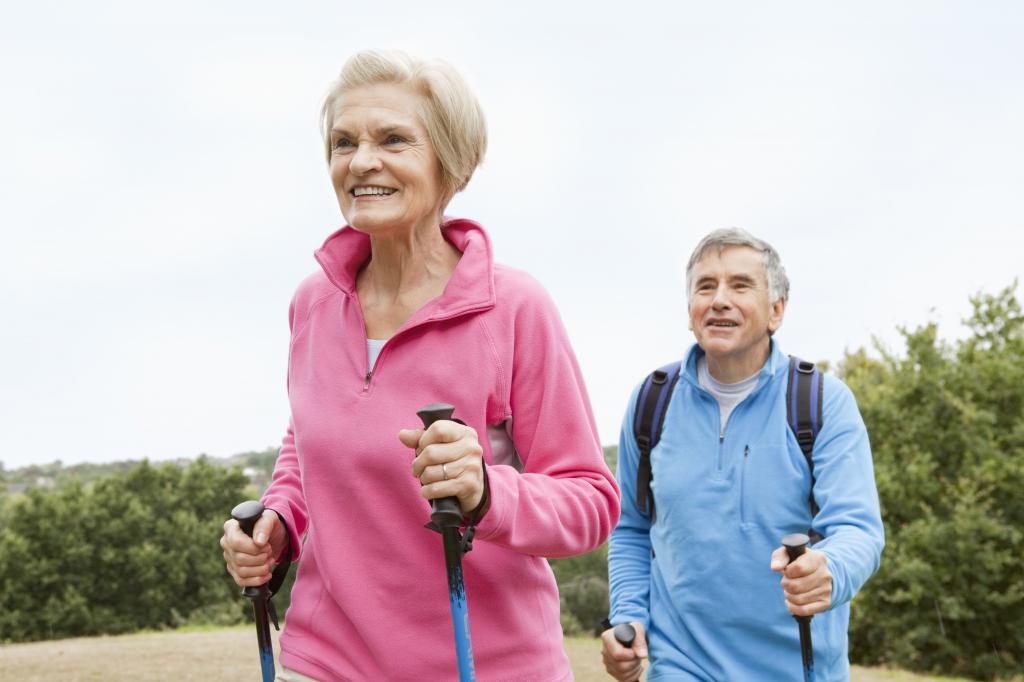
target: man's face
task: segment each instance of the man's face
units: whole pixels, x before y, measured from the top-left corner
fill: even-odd
[[[764,271],[762,254],[752,248],[744,246],[732,246],[720,250],[710,249],[692,269],[689,309],[689,323],[698,343],[711,360],[753,367],[754,372],[763,362],[768,350],[769,331],[775,331],[781,324],[785,307],[784,298],[770,305],[767,279]]]

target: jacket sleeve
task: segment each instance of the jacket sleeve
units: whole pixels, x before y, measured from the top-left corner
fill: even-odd
[[[290,546],[290,558],[293,562],[299,558],[302,537],[308,527],[308,516],[303,493],[295,442],[293,426],[290,422],[275,465],[271,483],[265,492],[261,500],[264,506],[277,512],[285,522],[289,534]]]
[[[813,453],[815,482],[813,492],[819,509],[812,526],[825,537],[814,548],[826,554],[833,581],[832,607],[848,603],[877,569],[884,544],[884,533],[868,435],[852,392],[837,378],[827,375],[824,391],[823,427],[816,440]]]
[[[540,286],[531,280],[519,283],[516,295],[522,297],[507,328],[488,332],[512,335],[511,367],[504,367],[509,383],[507,412],[512,419],[512,439],[523,465],[523,472],[507,465],[488,466],[491,506],[477,527],[477,537],[518,552],[547,557],[567,557],[591,551],[605,541],[619,514],[619,492],[604,458],[584,382],[566,332],[554,304]]]
[[[294,421],[290,420],[275,466],[271,482],[261,499],[264,506],[277,512],[285,522],[289,535],[291,561],[298,560],[301,548],[301,540],[308,526],[308,514],[303,489],[294,433]],[[289,322],[292,338],[301,324],[297,323],[296,316],[298,293],[289,308]]]
[[[621,428],[616,476],[622,495],[622,512],[618,523],[611,535],[609,546],[609,556],[610,622],[615,625],[628,622],[639,621],[648,629],[649,623],[649,599],[651,560],[650,520],[636,505],[636,478],[639,459],[639,450],[632,430],[633,416],[638,393],[638,388],[633,394]]]

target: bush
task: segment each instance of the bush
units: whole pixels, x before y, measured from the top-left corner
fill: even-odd
[[[75,480],[56,490],[32,489],[13,503],[0,527],[0,617],[0,641],[20,641],[127,632],[144,628],[172,627],[191,620],[192,614],[212,609],[221,623],[228,619],[224,614],[236,609],[236,622],[241,621],[244,607],[224,567],[218,543],[226,513],[243,497],[246,480],[239,472],[224,470],[201,458],[184,470],[172,464],[154,468],[145,461],[124,474],[106,478],[86,488]]]
[[[563,615],[563,629],[568,634],[601,634],[600,622],[609,614],[609,591],[607,577],[607,543],[587,554],[575,557],[549,560],[554,572],[559,588],[562,613],[569,616]],[[567,620],[573,632],[566,630]]]
[[[840,371],[857,396],[871,438],[887,543],[880,569],[853,604],[850,635],[852,660],[866,664],[886,664],[927,672],[965,675],[984,680],[1020,674],[1024,665],[1024,536],[1024,320],[1012,286],[997,295],[972,298],[974,313],[966,322],[972,335],[954,344],[939,342],[935,324],[903,332],[907,349],[905,358],[879,349],[881,359],[871,359],[862,351],[846,356]]]

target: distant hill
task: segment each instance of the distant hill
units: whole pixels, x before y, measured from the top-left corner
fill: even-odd
[[[50,463],[39,465],[31,465],[7,471],[0,464],[0,494],[14,496],[32,487],[59,488],[72,480],[87,484],[114,475],[127,472],[145,460],[126,460],[99,464],[87,463],[64,465],[60,459]],[[212,463],[225,468],[238,468],[247,476],[255,489],[260,493],[269,483],[278,452],[276,447],[260,451],[245,452],[221,458],[199,455]],[[175,464],[183,468],[199,457],[162,460],[157,464]]]
[[[5,470],[0,462],[0,495],[14,496],[32,487],[57,488],[72,480],[87,484],[117,474],[126,472],[145,460],[126,460],[100,464],[86,463],[64,465],[60,459],[50,463],[39,465],[31,465],[11,470]],[[246,475],[257,492],[262,492],[269,484],[278,453],[278,448],[272,447],[261,451],[244,452],[220,458],[203,455],[210,462],[226,468],[237,467]],[[604,459],[614,472],[618,449],[616,445],[610,445],[603,448]],[[161,460],[160,464],[171,463],[184,468],[198,457]]]

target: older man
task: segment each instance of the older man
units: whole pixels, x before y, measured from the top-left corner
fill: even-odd
[[[638,635],[630,648],[618,644],[610,628],[603,633],[603,655],[608,673],[624,682],[637,679],[649,656],[649,680],[708,680],[749,681],[799,679],[802,661],[798,629],[791,615],[810,616],[817,680],[848,680],[847,632],[850,601],[878,566],[884,540],[867,432],[851,391],[835,376],[813,374],[809,364],[793,365],[771,336],[782,324],[788,297],[788,281],[774,248],[740,229],[712,231],[696,248],[687,267],[689,325],[696,338],[671,386],[656,447],[638,446],[636,416],[652,385],[646,382],[633,393],[620,438],[618,477],[623,496],[622,516],[610,540],[609,567],[612,606],[608,625],[631,623]],[[791,391],[795,367],[822,380],[820,419],[798,441],[789,413],[798,401]],[[780,541],[785,535],[810,531],[814,541],[804,555],[790,563]]]

